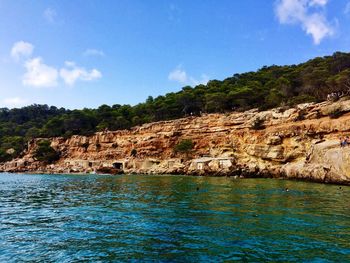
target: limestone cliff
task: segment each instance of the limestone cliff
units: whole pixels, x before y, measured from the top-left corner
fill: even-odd
[[[0,170],[14,172],[84,173],[119,170],[128,173],[173,173],[207,175],[223,175],[291,178],[336,183],[350,184],[350,147],[339,147],[339,137],[350,135],[350,100],[345,101],[302,104],[292,108],[278,108],[260,112],[256,109],[244,112],[235,112],[223,114],[209,114],[198,117],[191,117],[147,124],[127,130],[99,132],[90,137],[82,136],[73,136],[69,139],[59,138],[50,138],[52,147],[61,153],[61,158],[56,164],[44,165],[34,160],[33,152],[39,139],[34,140],[28,144],[28,150],[24,153],[23,157],[1,165]],[[182,156],[174,153],[174,147],[181,139],[190,139],[196,144],[190,156]]]

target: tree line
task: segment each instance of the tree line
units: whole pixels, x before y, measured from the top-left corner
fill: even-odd
[[[150,96],[144,102],[133,106],[116,104],[111,106],[103,105],[95,109],[70,110],[46,105],[32,105],[17,109],[0,108],[0,161],[9,160],[19,155],[25,147],[27,141],[39,137],[47,138],[59,136],[68,137],[75,135],[90,135],[98,131],[128,129],[134,126],[156,121],[174,119],[191,115],[199,115],[205,113],[222,113],[235,110],[242,111],[258,107],[262,110],[280,106],[292,106],[299,103],[308,102],[317,102],[325,100],[328,94],[335,92],[347,92],[350,87],[350,53],[337,52],[330,56],[318,57],[297,65],[275,66],[265,66],[254,72],[236,74],[223,80],[211,80],[206,85],[188,86],[183,87],[180,91],[168,93],[154,98]]]

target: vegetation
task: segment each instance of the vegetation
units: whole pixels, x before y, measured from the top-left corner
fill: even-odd
[[[328,94],[334,92],[347,92],[350,86],[350,53],[337,52],[331,56],[319,57],[298,65],[282,66],[265,66],[255,72],[249,72],[241,74],[236,74],[222,81],[216,80],[209,81],[206,85],[199,85],[195,87],[185,86],[178,92],[174,92],[154,98],[150,96],[144,103],[140,103],[134,106],[116,104],[112,106],[103,105],[96,109],[68,110],[62,108],[50,107],[46,105],[33,105],[19,109],[10,110],[6,108],[0,109],[0,161],[5,161],[19,155],[25,147],[27,141],[39,137],[46,138],[58,136],[69,137],[73,135],[89,135],[97,131],[127,129],[133,126],[155,121],[174,119],[190,115],[199,115],[203,113],[226,112],[237,110],[243,111],[250,108],[268,109],[273,107],[286,105],[291,106],[299,103],[325,100]]]
[[[194,143],[189,139],[185,139],[179,142],[179,143],[175,145],[174,150],[176,152],[186,154],[187,157],[190,152],[191,152],[194,146]]]
[[[58,152],[53,149],[50,145],[50,141],[46,140],[45,140],[38,142],[38,146],[34,154],[34,158],[39,161],[42,162],[50,164],[58,160],[60,156]]]

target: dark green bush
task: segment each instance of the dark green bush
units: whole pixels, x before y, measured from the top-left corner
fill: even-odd
[[[5,150],[1,149],[0,150],[0,162],[4,162],[9,161],[14,157],[12,155],[7,153]]]
[[[313,96],[306,94],[302,94],[297,96],[296,96],[289,99],[287,104],[290,106],[293,106],[298,104],[314,102],[318,100]]]
[[[180,153],[189,154],[192,150],[194,148],[194,144],[192,140],[190,139],[183,139],[185,140],[181,140],[178,144],[175,145],[174,150],[175,152]]]
[[[45,163],[50,164],[60,159],[60,154],[50,146],[50,141],[46,140],[44,140],[37,143],[37,147],[34,153],[34,158],[39,161]]]
[[[206,85],[186,86],[180,90],[161,95],[154,98],[150,96],[143,102],[133,106],[116,104],[111,106],[107,105],[102,105],[96,109],[69,110],[46,105],[33,105],[17,109],[11,109],[4,108],[0,109],[0,149],[5,152],[9,149],[14,149],[15,153],[11,157],[17,157],[23,151],[28,140],[39,137],[47,138],[60,136],[66,138],[76,135],[90,135],[97,131],[129,129],[133,126],[156,121],[175,119],[187,116],[198,116],[205,113],[240,111],[240,112],[254,108],[267,109],[284,105],[293,106],[300,103],[320,101],[326,100],[328,94],[334,92],[346,93],[348,84],[350,80],[350,53],[337,52],[332,55],[323,57],[318,57],[297,65],[275,66],[265,66],[254,72],[235,74],[223,80],[211,80]],[[255,129],[261,129],[261,125],[253,125]]]

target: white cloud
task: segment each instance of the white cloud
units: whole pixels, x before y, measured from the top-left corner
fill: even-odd
[[[188,80],[187,73],[185,71],[178,67],[169,73],[168,78],[169,80],[178,82],[182,84],[184,84],[189,81]]]
[[[57,69],[54,68],[47,65],[43,63],[42,59],[39,57],[28,60],[25,64],[25,67],[27,71],[24,75],[22,81],[23,85],[36,87],[40,88],[41,87],[52,87],[57,86],[58,73]]]
[[[207,74],[202,74],[200,79],[196,79],[192,77],[190,77],[190,81],[193,86],[196,86],[202,84],[206,85],[207,84],[209,80],[209,76],[205,75]]]
[[[105,56],[104,52],[102,50],[92,49],[86,49],[83,54],[85,56],[101,56],[101,57]]]
[[[17,60],[21,58],[22,57],[29,57],[31,56],[34,49],[34,46],[30,43],[22,41],[15,42],[11,50],[11,56],[15,59]]]
[[[11,98],[7,98],[3,100],[3,103],[6,107],[13,108],[25,106],[28,102],[27,100],[19,97],[15,97]]]
[[[281,24],[300,24],[302,28],[307,34],[312,36],[314,42],[317,46],[325,37],[331,37],[334,33],[334,29],[332,25],[328,22],[324,14],[323,10],[327,4],[329,0],[277,0],[276,5],[275,12]]]
[[[22,78],[22,84],[26,86],[30,86],[39,88],[44,87],[53,87],[57,86],[60,78],[69,86],[73,86],[77,80],[84,81],[90,81],[98,79],[102,77],[102,75],[100,71],[94,68],[90,70],[86,70],[85,68],[77,66],[75,62],[69,61],[65,61],[65,66],[59,70],[55,67],[49,66],[43,62],[43,58],[39,57],[30,58],[33,52],[34,48],[32,44],[23,41],[19,41],[14,44],[11,50],[11,56],[17,60],[22,57],[26,57],[27,59],[23,66],[25,67],[26,71]],[[91,49],[86,51],[88,55],[103,55],[105,54],[101,51]]]
[[[47,10],[46,8],[43,14],[43,17],[50,23],[54,23],[57,16],[57,14],[55,10],[51,8],[47,8]]]
[[[309,5],[312,6],[318,6],[316,5],[321,6],[325,6],[328,2],[328,0],[310,0]]]
[[[200,79],[197,79],[191,76],[188,76],[188,75],[185,70],[183,70],[179,65],[178,67],[169,73],[168,78],[169,80],[179,82],[179,83],[184,85],[186,84],[195,86],[201,84],[205,84],[209,81],[209,77],[207,75],[203,74],[202,74]]]
[[[76,65],[77,64],[73,61],[65,61],[65,66],[68,67],[75,67]]]
[[[329,25],[326,20],[325,17],[319,14],[314,14],[309,16],[307,20],[305,22],[304,21],[305,25],[304,31],[305,30],[307,34],[312,35],[315,44],[319,44],[322,40],[325,37],[333,35],[334,31],[333,30]]]
[[[60,71],[60,75],[63,79],[66,84],[70,86],[73,86],[77,80],[86,81],[90,81],[98,79],[102,77],[102,76],[101,72],[96,69],[91,69],[93,70],[88,71],[84,68],[76,66],[75,62],[67,61],[65,63],[66,68],[62,68]]]

